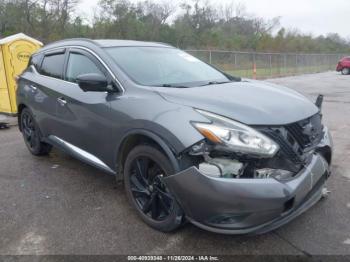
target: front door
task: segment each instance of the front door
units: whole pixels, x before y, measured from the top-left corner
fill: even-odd
[[[59,127],[57,133],[58,137],[73,146],[74,149],[84,153],[86,152],[90,154],[90,158],[95,161],[103,160],[104,152],[104,146],[110,143],[111,133],[111,124],[109,119],[110,113],[110,104],[108,100],[109,93],[105,92],[85,92],[80,88],[76,82],[77,76],[88,73],[94,73],[104,75],[110,80],[111,78],[101,63],[93,56],[88,52],[78,49],[69,49],[67,57],[64,76],[66,83],[60,90],[61,95],[57,100],[56,106],[57,110],[58,122]]]

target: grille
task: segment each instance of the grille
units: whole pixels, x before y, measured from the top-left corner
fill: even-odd
[[[271,138],[278,144],[279,144],[281,152],[289,159],[296,163],[300,163],[303,161],[302,160],[299,154],[295,151],[290,143],[288,143],[288,142],[278,130],[274,129],[270,129],[268,130],[264,130],[263,133]]]
[[[305,153],[309,151],[319,144],[323,136],[323,127],[321,121],[322,116],[319,113],[309,118],[290,124],[284,126],[276,127],[268,127],[260,128],[260,131],[266,135],[274,140],[280,146],[280,150],[284,156],[296,163],[302,163],[306,160],[306,155]]]
[[[290,124],[285,126],[286,129],[303,150],[307,148],[313,147],[318,144],[321,140],[323,136],[323,127],[321,121],[321,114],[317,114],[305,120]]]

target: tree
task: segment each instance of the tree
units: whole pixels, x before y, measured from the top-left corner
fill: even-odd
[[[280,28],[280,16],[269,20],[253,16],[248,14],[244,5],[233,2],[218,6],[213,4],[207,0],[192,0],[184,2],[178,7],[170,0],[140,0],[136,2],[129,0],[99,0],[92,24],[84,23],[84,17],[77,17],[75,13],[79,0],[0,0],[0,37],[20,32],[24,32],[46,43],[63,38],[74,37],[105,38],[129,39],[165,42],[186,49],[224,49],[235,50],[285,52],[350,52],[350,42],[333,33],[323,36],[314,37],[293,29]]]

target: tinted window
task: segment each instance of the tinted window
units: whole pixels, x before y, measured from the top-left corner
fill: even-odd
[[[41,68],[41,74],[46,75],[52,77],[58,78],[62,78],[63,69],[64,63],[64,54],[52,54],[54,55],[49,55],[44,57]]]
[[[76,82],[77,75],[78,76],[82,74],[93,73],[104,75],[101,71],[92,60],[85,56],[81,54],[71,53],[69,57],[67,68],[66,77],[67,81]]]
[[[40,55],[35,55],[31,56],[30,60],[29,61],[29,65],[27,66],[31,66],[33,65],[38,71],[40,67],[41,58],[42,60],[42,55],[38,54]]]

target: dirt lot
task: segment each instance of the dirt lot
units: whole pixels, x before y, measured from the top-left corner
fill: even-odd
[[[350,77],[331,72],[318,74],[276,79],[270,81],[291,87],[315,99],[318,92],[326,95],[323,109],[325,121],[333,135],[335,146],[333,174],[328,183],[328,187],[331,192],[329,198],[320,202],[309,211],[285,226],[273,232],[258,236],[228,236],[209,233],[188,224],[175,233],[165,234],[154,231],[143,223],[129,206],[122,186],[116,184],[113,177],[80,162],[61,152],[54,150],[49,157],[36,158],[29,154],[16,127],[0,131],[0,254],[219,254],[350,254]]]

